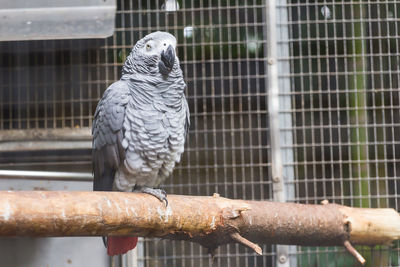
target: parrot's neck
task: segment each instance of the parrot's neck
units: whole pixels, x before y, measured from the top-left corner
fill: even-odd
[[[181,71],[169,74],[168,76],[163,76],[158,73],[154,75],[146,75],[138,73],[132,74],[124,74],[120,79],[129,83],[131,88],[139,90],[153,91],[162,93],[163,92],[172,90],[181,93],[183,93],[186,86],[185,81],[184,83],[182,72]]]
[[[126,74],[122,76],[121,80],[127,82],[129,86],[131,93],[139,106],[153,103],[155,101],[161,101],[165,104],[169,106],[180,106],[184,97],[184,91],[186,87],[186,84],[183,79],[182,73],[180,70],[180,74],[173,77],[163,77],[162,75],[158,75],[150,76],[152,75],[134,74]]]

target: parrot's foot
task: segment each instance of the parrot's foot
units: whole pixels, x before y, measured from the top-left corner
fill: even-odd
[[[137,186],[136,188],[135,186],[134,192],[140,192],[152,195],[153,196],[160,200],[162,202],[166,201],[165,202],[166,207],[168,206],[167,193],[162,189],[156,189],[148,187],[141,187]]]

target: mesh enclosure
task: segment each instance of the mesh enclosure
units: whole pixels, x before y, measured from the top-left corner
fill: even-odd
[[[309,2],[292,1],[278,6],[289,11],[287,24],[290,30],[290,38],[281,41],[290,45],[290,56],[281,60],[289,60],[291,66],[290,77],[292,88],[292,110],[281,111],[291,113],[293,121],[292,130],[294,141],[293,147],[295,159],[291,164],[294,168],[296,194],[292,201],[307,203],[317,203],[324,199],[337,203],[358,207],[390,207],[398,210],[398,178],[400,149],[399,120],[399,25],[400,5],[390,1],[378,2],[356,1],[331,1]],[[343,250],[318,248],[316,249],[299,249],[301,256],[297,258],[299,266],[328,266],[328,263],[337,266],[352,266],[357,264]],[[400,266],[397,245],[389,249],[381,247],[374,249],[366,248],[360,252],[365,255],[370,266]]]
[[[172,32],[178,39],[177,51],[188,87],[187,96],[191,113],[191,124],[185,152],[173,175],[163,186],[171,194],[211,195],[217,191],[223,197],[262,200],[272,200],[270,135],[268,111],[267,42],[266,20],[269,11],[265,1],[130,1],[118,0],[116,30],[113,36],[104,40],[84,40],[5,42],[0,43],[0,130],[18,129],[90,128],[97,103],[107,86],[119,79],[123,63],[135,42],[148,33],[158,30]],[[305,203],[318,203],[322,200],[358,207],[390,207],[398,210],[398,176],[400,164],[400,109],[398,84],[400,73],[400,5],[394,1],[369,2],[341,1],[289,1],[279,0],[276,7],[278,36],[279,94],[284,174],[287,201]],[[143,242],[143,254],[138,255],[139,266],[272,266],[278,264],[275,246],[263,246],[263,256],[255,256],[252,251],[237,245],[219,247],[213,263],[206,250],[195,244],[177,241],[168,241],[145,238]],[[0,168],[42,169],[45,162],[47,169],[91,171],[89,150],[72,151],[32,152],[26,154],[0,153]],[[357,263],[341,248],[309,248],[297,247],[291,254],[291,266],[353,266]],[[372,266],[400,266],[398,244],[392,247],[362,248],[361,252]]]

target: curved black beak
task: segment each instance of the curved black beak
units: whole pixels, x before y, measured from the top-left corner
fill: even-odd
[[[169,45],[167,49],[166,50],[161,52],[161,58],[158,64],[160,73],[164,75],[168,75],[171,71],[174,65],[175,59],[175,51],[172,45]]]

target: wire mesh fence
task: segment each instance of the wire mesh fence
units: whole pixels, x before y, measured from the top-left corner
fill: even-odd
[[[307,203],[317,203],[324,199],[337,203],[359,207],[391,207],[399,210],[398,204],[399,134],[399,18],[400,6],[394,1],[328,1],[308,2],[292,1],[277,7],[287,9],[289,13],[289,20],[284,23],[290,28],[290,38],[281,41],[290,45],[290,56],[281,60],[289,60],[291,65],[290,77],[291,81],[292,110],[284,110],[292,115],[293,124],[290,128],[294,138],[295,159],[292,164],[295,174],[296,195],[293,201]],[[327,266],[328,263],[339,266],[351,266],[357,264],[335,249],[300,249],[299,265]],[[374,250],[367,248],[363,251],[372,266],[399,266],[399,258],[397,245],[389,249],[382,247]]]
[[[97,102],[108,85],[119,79],[123,62],[135,42],[152,31],[160,30],[172,32],[178,39],[177,51],[188,87],[187,93],[191,114],[191,125],[183,160],[163,187],[171,194],[211,195],[215,192],[230,198],[273,200],[270,168],[271,156],[269,136],[267,61],[266,1],[196,1],[192,0],[136,1],[120,0],[117,7],[116,30],[113,36],[104,40],[39,41],[0,43],[0,130],[21,129],[83,128],[90,127]],[[278,0],[277,5],[278,52],[281,124],[284,176],[288,188],[287,201],[306,203],[318,203],[322,200],[359,207],[391,207],[398,210],[398,175],[400,164],[400,109],[398,85],[400,70],[400,5],[394,1],[290,1]],[[237,245],[230,245],[219,248],[213,263],[206,250],[197,245],[185,242],[143,239],[143,252],[137,259],[142,266],[271,266],[278,263],[274,246],[263,246],[263,256],[255,256],[253,252]],[[76,167],[78,154],[80,170],[90,171],[90,150],[66,153],[59,152],[19,154],[1,153],[0,167],[39,168],[46,162],[49,169],[62,167],[65,171]],[[353,266],[357,263],[340,248],[298,248],[292,253],[291,266]],[[372,266],[399,266],[399,251],[398,244],[392,247],[366,248],[361,252]]]

